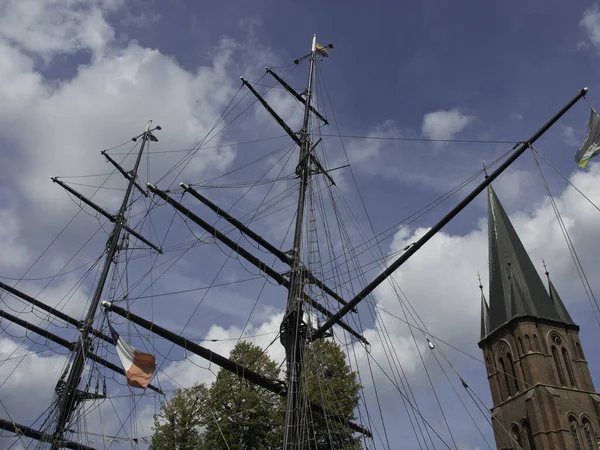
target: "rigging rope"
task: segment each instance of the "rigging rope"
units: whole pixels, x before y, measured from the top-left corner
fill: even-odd
[[[574,245],[562,218],[548,184],[544,176],[536,156],[533,146],[529,145],[533,157],[547,193],[549,200],[557,219],[558,223],[576,268],[593,311],[597,323],[600,327],[600,308],[584,270],[579,257],[575,249]]]

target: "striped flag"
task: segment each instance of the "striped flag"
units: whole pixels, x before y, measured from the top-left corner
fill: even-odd
[[[154,372],[156,365],[155,358],[152,354],[144,353],[139,351],[123,340],[108,321],[109,328],[115,344],[118,356],[123,366],[126,376],[128,386],[145,389],[149,384]]]
[[[592,107],[591,111],[587,134],[584,143],[575,155],[575,160],[580,168],[585,168],[591,158],[600,153],[600,118]]]
[[[327,49],[323,46],[317,43],[316,44],[316,53],[317,53],[325,57],[329,57],[329,53]]]

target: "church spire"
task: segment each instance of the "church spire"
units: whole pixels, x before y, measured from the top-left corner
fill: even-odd
[[[546,290],[542,281],[529,257],[496,194],[490,184],[488,188],[488,205],[489,211],[488,224],[490,281],[489,326],[488,333],[496,329],[515,317],[530,316],[571,324],[573,323],[557,293],[552,285],[550,296]]]
[[[479,286],[481,293],[481,339],[483,339],[488,335],[489,331],[489,307],[484,294],[480,276],[478,273],[479,282]]]
[[[551,300],[554,307],[560,316],[562,321],[568,324],[574,324],[574,323],[564,304],[559,295],[551,280],[549,275],[550,275],[545,262],[543,261],[543,263],[548,283],[548,288],[550,300]]]

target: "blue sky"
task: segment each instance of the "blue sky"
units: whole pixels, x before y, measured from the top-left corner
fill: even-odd
[[[63,178],[90,196],[101,182],[93,176],[111,171],[99,153],[140,133],[149,118],[164,127],[143,163],[140,178],[164,189],[183,181],[199,185],[246,182],[264,174],[267,179],[292,172],[296,155],[283,150],[241,171],[210,181],[289,142],[281,138],[249,144],[240,143],[282,135],[276,124],[256,105],[199,151],[182,172],[165,173],[208,133],[232,98],[240,99],[240,75],[256,83],[269,65],[282,75],[293,68],[292,61],[308,52],[313,32],[322,44],[334,43],[329,59],[318,62],[317,103],[333,123],[321,133],[357,136],[514,142],[526,139],[586,85],[591,92],[538,142],[535,147],[595,203],[599,203],[600,166],[594,163],[579,171],[572,159],[585,134],[590,104],[597,107],[599,98],[600,6],[589,2],[465,3],[421,2],[401,5],[390,2],[237,2],[201,4],[179,1],[80,0],[47,2],[6,0],[0,3],[0,236],[0,278],[25,291],[80,317],[93,286],[93,274],[79,285],[83,269],[75,269],[99,256],[109,225],[82,212],[39,261],[37,257],[80,209],[49,177],[86,175],[83,179]],[[134,215],[151,206],[155,209],[140,229],[157,242],[168,233],[164,246],[172,251],[157,263],[179,255],[181,259],[147,292],[148,278],[133,293],[133,311],[197,340],[217,340],[206,345],[226,355],[253,310],[245,335],[262,335],[253,341],[267,346],[280,325],[286,291],[260,280],[189,293],[155,295],[255,277],[255,269],[226,258],[227,251],[177,216],[170,229],[172,211],[142,198],[134,206]],[[345,200],[369,235],[370,226],[352,180],[354,176],[376,234],[390,228],[481,169],[482,159],[490,162],[510,149],[511,144],[431,142],[324,137],[321,155],[332,167],[349,163],[352,168],[336,171],[336,201]],[[478,358],[479,312],[478,271],[487,285],[486,201],[482,195],[396,274],[395,281],[433,334]],[[600,360],[592,351],[598,327],[557,227],[531,154],[525,153],[494,185],[536,265],[544,258],[574,320],[582,326],[582,341],[596,384]],[[384,324],[423,415],[453,448],[419,358],[421,350],[460,449],[488,448],[427,349],[422,334],[414,342],[407,326],[380,311],[375,317],[364,304],[360,314],[374,357],[383,363],[391,350],[378,335]],[[44,351],[43,342],[24,339],[22,330],[3,324],[0,370],[2,417],[31,424],[50,400],[53,386],[64,365],[64,351]],[[585,267],[595,267],[599,213],[544,163],[540,162]],[[136,346],[154,347],[161,369],[156,378],[166,390],[212,379],[206,364],[125,324],[115,316],[114,321]],[[420,448],[398,393],[383,373],[376,372],[374,380],[365,380],[365,402],[375,418],[374,383],[380,395],[391,449],[401,437],[405,448]],[[106,429],[119,436],[148,435],[158,398],[141,399],[136,424],[120,429],[113,413],[128,414],[130,404],[117,397],[129,392],[118,380],[109,382],[115,400],[101,405]],[[295,186],[291,178],[269,191],[269,185],[255,187],[238,203],[247,186],[223,189],[204,189],[203,193],[238,216],[251,215],[264,198],[268,200]],[[420,236],[469,191],[464,190],[403,229],[393,228],[380,243],[384,255],[402,248]],[[491,403],[482,364],[438,343],[487,406]],[[260,233],[288,249],[290,208],[252,222]],[[285,93],[273,89],[267,99],[298,130],[302,111]],[[111,211],[118,206],[124,180],[113,175],[93,198]],[[374,294],[373,304],[402,317],[402,304],[388,283]],[[11,298],[4,298],[5,305],[38,324],[45,318]],[[144,251],[129,275],[136,280],[149,268],[154,256]],[[485,417],[469,402],[468,407],[489,443],[493,439]],[[300,65],[287,78],[294,87],[305,87],[307,64]],[[183,202],[223,230],[228,228],[187,196]],[[72,272],[45,285],[48,277],[65,265]],[[75,332],[55,323],[49,328],[71,340]],[[367,369],[365,352],[355,345],[358,367]],[[131,148],[129,143],[110,152],[122,159]],[[353,243],[360,243],[358,227],[348,227]],[[270,347],[272,357],[282,359],[281,345]],[[89,416],[89,430],[98,430],[98,417]],[[373,278],[381,268],[371,265],[365,280]],[[202,242],[183,254],[182,250],[198,237]],[[1,437],[0,448],[8,448],[14,439]],[[272,84],[268,76],[261,79],[260,92]],[[367,264],[377,257],[365,252],[360,260]],[[376,438],[375,448],[388,448],[385,439]],[[116,361],[113,349],[101,348],[104,355]],[[108,293],[119,299],[123,284]],[[251,104],[246,96],[236,112]],[[133,159],[125,156],[122,164],[131,166]],[[97,229],[89,244],[76,253]],[[446,448],[436,439],[433,448]],[[374,418],[381,437],[384,429]]]

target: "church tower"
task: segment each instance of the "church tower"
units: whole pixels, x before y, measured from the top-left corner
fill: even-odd
[[[600,450],[600,394],[596,393],[578,335],[579,328],[571,318],[549,277],[547,289],[526,252],[493,189],[490,185],[488,189],[489,279],[489,305],[481,292],[481,339],[478,345],[483,352],[493,402],[492,419],[497,449],[552,450]]]

